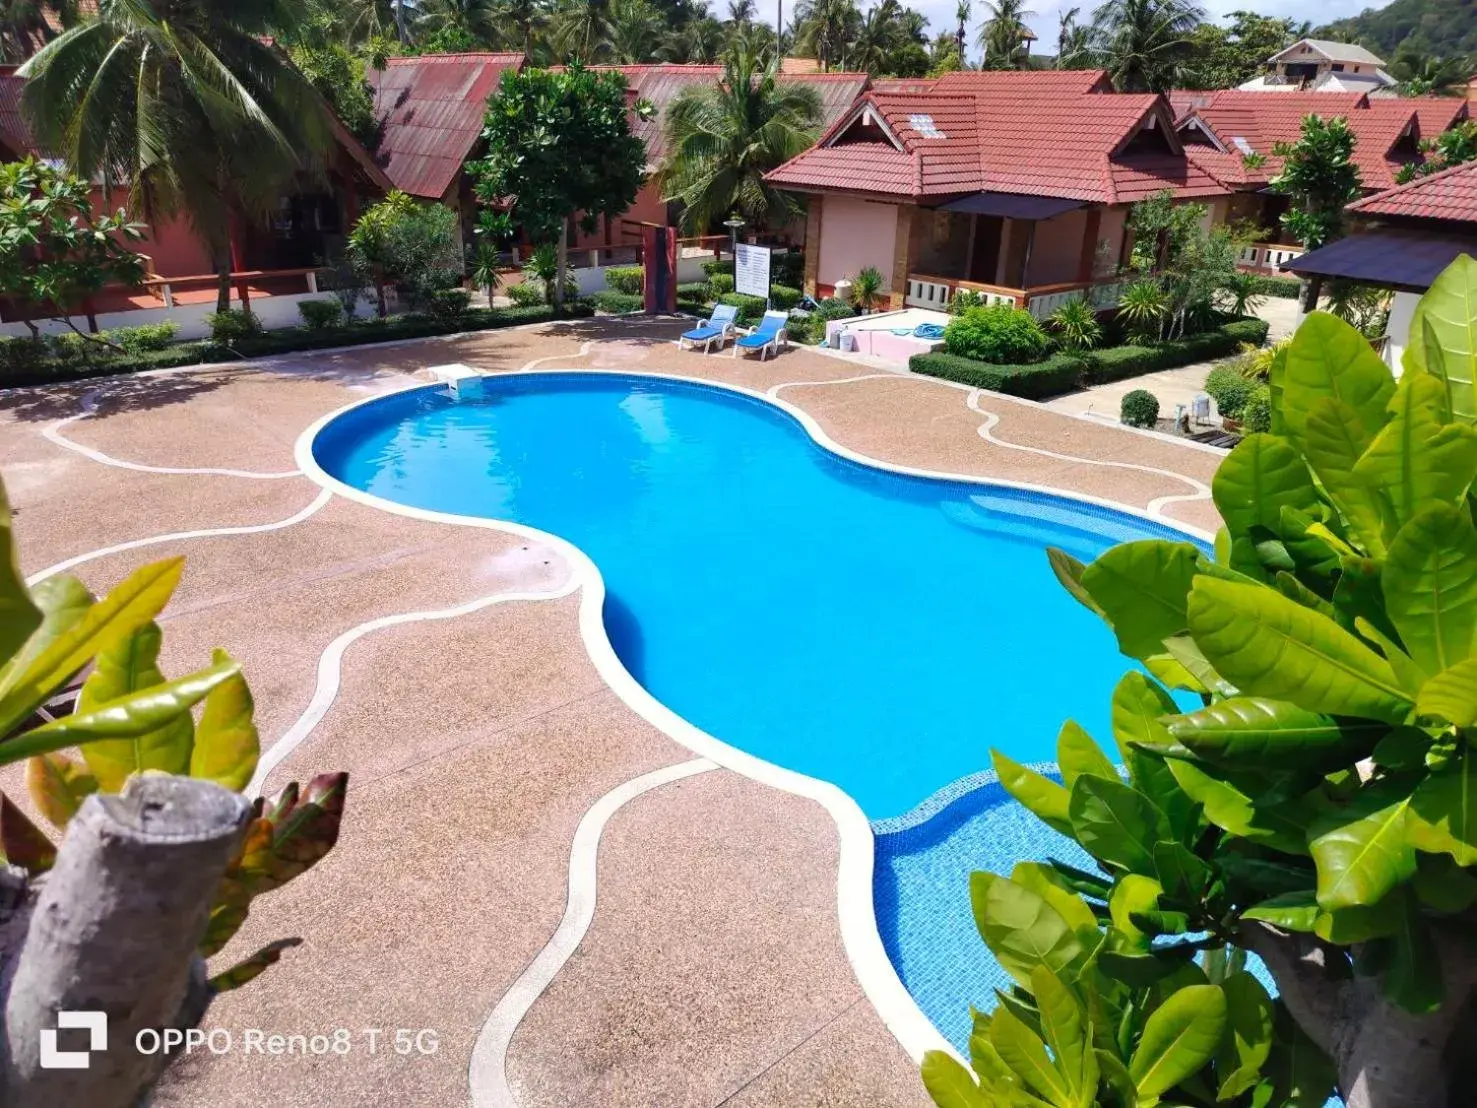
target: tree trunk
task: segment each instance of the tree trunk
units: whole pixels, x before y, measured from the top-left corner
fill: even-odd
[[[1334,1060],[1345,1108],[1452,1108],[1469,1103],[1473,1051],[1477,1049],[1474,1009],[1477,1005],[1477,955],[1467,938],[1473,921],[1459,918],[1432,931],[1446,991],[1444,1002],[1437,1011],[1419,1016],[1398,1007],[1382,995],[1380,978],[1349,975],[1347,968],[1329,965],[1324,947],[1311,936],[1284,932],[1264,924],[1243,924],[1249,943],[1266,964],[1288,1009],[1309,1037]]]
[[[568,254],[567,231],[568,223],[567,219],[561,222],[560,232],[557,244],[556,255],[557,260],[553,301],[555,314],[561,314],[564,307],[565,280],[567,268]]]
[[[217,313],[224,313],[230,310],[231,290],[231,278],[232,266],[229,253],[223,256],[218,256],[216,262],[216,269],[218,280],[218,292],[216,309]]]
[[[397,36],[400,43],[405,44],[408,40],[404,9],[404,0],[395,0],[395,15],[397,31]]]
[[[46,879],[28,919],[18,916],[8,922],[3,955],[12,974],[4,1001],[6,1042],[0,1054],[0,1102],[11,1108],[133,1108],[146,1094],[175,1056],[163,1052],[143,1053],[136,1046],[138,1033],[196,1026],[210,1000],[203,963],[196,954],[222,874],[237,850],[251,808],[242,796],[207,781],[160,775],[132,777],[120,795],[90,795],[70,824],[54,867]],[[42,1067],[43,1049],[81,1053],[89,1039],[81,1030],[64,1031],[52,1041],[62,1011],[104,1014],[106,1045],[90,1052],[84,1068]]]
[[[383,273],[376,266],[374,280],[377,298],[377,309],[378,317],[382,319],[386,318],[388,314],[388,307],[386,289],[386,284]]]

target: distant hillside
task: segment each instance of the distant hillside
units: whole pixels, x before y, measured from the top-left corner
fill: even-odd
[[[1367,9],[1356,16],[1329,24],[1314,31],[1314,37],[1361,43],[1389,61],[1401,44],[1409,40],[1412,46],[1440,57],[1460,55],[1477,58],[1477,0],[1395,0],[1381,9]]]

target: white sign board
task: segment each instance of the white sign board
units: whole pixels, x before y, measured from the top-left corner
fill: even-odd
[[[770,277],[772,248],[740,243],[736,245],[735,270],[735,292],[768,299],[771,281]]]

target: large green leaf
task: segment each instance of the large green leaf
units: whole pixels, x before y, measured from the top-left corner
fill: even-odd
[[[1217,827],[1261,845],[1290,854],[1304,855],[1308,853],[1305,836],[1306,826],[1283,806],[1256,806],[1250,797],[1233,785],[1188,762],[1177,759],[1166,759],[1166,764],[1180,787],[1203,808],[1206,818]]]
[[[1216,702],[1202,709],[1166,720],[1168,735],[1202,758],[1229,766],[1255,769],[1270,766],[1328,771],[1351,764],[1368,755],[1389,727],[1376,721],[1338,718],[1308,711],[1284,701],[1250,697],[1239,697]]]
[[[1188,611],[1192,637],[1217,670],[1247,694],[1292,702],[1312,712],[1369,717],[1399,724],[1412,707],[1387,661],[1333,621],[1286,598],[1273,589],[1200,576],[1192,589]]]
[[[134,733],[124,738],[93,741],[81,753],[103,792],[117,792],[129,776],[149,769],[172,774],[188,774],[194,725],[188,712],[180,712],[152,732]],[[76,707],[79,714],[93,712],[98,706],[164,684],[165,679],[157,664],[163,636],[157,624],[150,622],[97,655],[96,667],[84,684]],[[227,656],[222,655],[227,665],[237,669]]]
[[[49,644],[26,668],[8,671],[0,682],[0,735],[9,733],[96,655],[148,623],[164,608],[179,580],[184,558],[173,558],[141,567],[116,587],[106,598],[86,609],[84,616]]]
[[[1061,833],[1071,835],[1071,827],[1068,809],[1069,793],[1061,785],[1013,760],[998,750],[991,749],[992,765],[1003,788],[1015,799],[1049,826]]]
[[[1114,926],[1126,939],[1133,951],[1148,952],[1152,937],[1141,930],[1131,919],[1134,914],[1157,910],[1163,889],[1159,882],[1151,877],[1138,874],[1127,874],[1115,884],[1108,902],[1110,917]]]
[[[42,623],[42,614],[31,598],[21,573],[18,556],[13,540],[11,511],[3,483],[0,481],[0,664],[19,651],[30,636]]]
[[[189,763],[189,776],[214,781],[234,791],[242,791],[250,781],[257,767],[260,751],[258,732],[253,721],[253,701],[244,676],[238,674],[217,688],[207,697],[199,724],[196,728]],[[217,664],[230,662],[230,656],[217,649],[212,660]]]
[[[1085,1014],[1079,1001],[1057,977],[1044,967],[1038,967],[1032,977],[1031,991],[1038,1008],[1043,1036],[1069,1093],[1068,1104],[1075,1108],[1092,1108],[1097,1099],[1096,1061],[1092,1054],[1090,1028],[1085,1025]],[[1086,1081],[1089,1072],[1093,1078],[1090,1088]]]
[[[1100,617],[1104,617],[1104,613],[1088,591],[1083,587],[1081,579],[1086,567],[1082,562],[1066,552],[1054,547],[1047,547],[1048,560],[1054,574],[1065,589],[1082,604]]]
[[[1396,386],[1390,370],[1372,350],[1366,337],[1346,322],[1325,312],[1312,312],[1301,322],[1289,346],[1281,377],[1283,414],[1289,436],[1296,440],[1303,438],[1304,419],[1318,401],[1331,398],[1348,405],[1365,437],[1371,437],[1387,422],[1387,406]]]
[[[1473,382],[1477,372],[1477,261],[1463,253],[1444,270],[1421,298],[1413,315],[1405,357],[1406,370],[1436,371],[1430,349],[1439,351],[1442,374],[1449,390],[1450,405],[1455,414],[1470,421],[1477,416],[1477,400],[1474,396]]]
[[[1321,907],[1330,910],[1347,907],[1373,905],[1415,873],[1415,855],[1406,832],[1409,797],[1399,786],[1378,784],[1364,786],[1349,805],[1316,819],[1309,831],[1309,846],[1318,871],[1317,899]]]
[[[1141,1098],[1160,1096],[1199,1070],[1214,1057],[1220,1046],[1227,1025],[1227,1001],[1220,987],[1213,985],[1195,985],[1179,989],[1150,1015],[1129,1064],[1129,1070]]]
[[[1009,879],[1045,899],[1080,936],[1095,934],[1098,929],[1097,919],[1086,902],[1070,888],[1064,878],[1049,864],[1035,862],[1017,862],[1011,871]]]
[[[1164,813],[1171,836],[1184,842],[1192,840],[1200,830],[1200,812],[1194,801],[1179,788],[1164,761],[1141,747],[1161,748],[1173,742],[1162,720],[1178,712],[1178,706],[1164,689],[1141,673],[1130,670],[1114,689],[1111,706],[1111,720],[1114,738],[1135,787],[1154,799],[1154,803]]]
[[[1318,505],[1318,495],[1302,455],[1285,439],[1262,432],[1245,437],[1221,463],[1213,479],[1212,491],[1216,506],[1233,537],[1246,537],[1256,525],[1276,532],[1280,525],[1283,506],[1309,511]]]
[[[942,1051],[934,1050],[926,1053],[921,1066],[921,1074],[924,1087],[938,1108],[988,1108],[989,1103],[967,1069],[952,1056]]]
[[[1424,510],[1403,526],[1392,541],[1381,576],[1385,609],[1408,653],[1427,673],[1438,674],[1468,657],[1477,638],[1477,531],[1465,506],[1438,505]]]
[[[1057,760],[1065,785],[1069,790],[1079,776],[1086,774],[1117,780],[1118,775],[1112,763],[1101,748],[1081,726],[1070,720],[1064,724],[1059,733],[1057,748]]]
[[[1042,896],[1006,878],[984,872],[975,872],[970,877],[971,904],[976,924],[982,937],[1004,969],[1022,986],[1029,986],[1031,974],[1037,965],[1043,965],[1060,975],[1070,976],[1076,962],[1084,953],[1084,948],[1072,927]]]
[[[1164,653],[1164,640],[1186,629],[1186,600],[1199,558],[1198,550],[1190,543],[1174,543],[1161,540],[1141,540],[1113,546],[1084,570],[1080,582],[1102,610],[1117,636],[1120,649],[1128,656],[1141,659]]]
[[[1441,409],[1445,395],[1441,382],[1427,374],[1406,374],[1391,404],[1393,418],[1384,426],[1355,466],[1355,475],[1379,495],[1388,532],[1402,527],[1423,509],[1440,504],[1455,504],[1464,498],[1477,472],[1477,428],[1464,424],[1442,424]]]
[[[92,595],[78,579],[70,575],[58,574],[43,580],[32,589],[31,598],[42,612],[42,622],[26,641],[22,648],[0,667],[0,685],[4,684],[11,674],[18,673],[26,669],[59,638],[78,623],[95,601]]]
[[[1452,763],[1428,775],[1416,788],[1411,796],[1407,827],[1410,842],[1416,849],[1429,853],[1448,854],[1461,866],[1477,866],[1477,752],[1469,743],[1459,753]]]
[[[1221,983],[1227,1005],[1228,1031],[1217,1057],[1217,1071],[1220,1081],[1216,1094],[1218,1102],[1228,1100],[1253,1087],[1257,1082],[1272,1047],[1275,1013],[1273,1001],[1259,981],[1245,970],[1228,975]]]
[[[1385,551],[1384,528],[1378,493],[1355,474],[1355,467],[1374,437],[1350,406],[1330,397],[1316,402],[1306,415],[1302,436],[1302,446],[1305,458],[1364,550],[1370,557],[1381,558]]]
[[[1435,942],[1413,895],[1408,890],[1401,899],[1403,909],[1397,929],[1390,939],[1391,957],[1383,982],[1386,995],[1402,1008],[1417,1014],[1427,1014],[1439,1008],[1445,998],[1441,963]]]
[[[1093,776],[1078,777],[1071,791],[1069,805],[1072,833],[1082,847],[1095,857],[1129,872],[1154,873],[1152,846],[1158,840],[1172,838],[1165,814],[1140,792],[1119,782]]]
[[[1477,657],[1472,657],[1434,676],[1421,687],[1417,699],[1417,714],[1422,717],[1440,719],[1464,728],[1477,725]]]
[[[1320,911],[1313,889],[1302,891],[1285,893],[1254,905],[1243,912],[1243,918],[1262,921],[1289,931],[1312,933]]]
[[[64,828],[78,810],[83,800],[98,789],[97,780],[80,762],[61,754],[48,754],[30,758],[27,763],[26,776],[27,789],[36,808],[55,826]]]
[[[1042,1040],[1003,1003],[993,1013],[990,1028],[990,1042],[1010,1069],[1022,1079],[1030,1089],[1053,1105],[1065,1108],[1075,1103],[1075,1098],[1065,1076],[1053,1063]]]

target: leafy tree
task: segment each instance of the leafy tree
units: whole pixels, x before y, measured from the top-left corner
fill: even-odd
[[[1298,242],[1310,250],[1341,237],[1345,224],[1344,207],[1361,195],[1360,172],[1352,160],[1355,138],[1346,120],[1339,116],[1326,121],[1310,114],[1302,121],[1299,139],[1294,143],[1277,144],[1273,152],[1284,159],[1283,169],[1268,183],[1272,190],[1292,198],[1291,208],[1280,217],[1282,223]]]
[[[485,49],[496,42],[500,36],[498,24],[501,12],[495,0],[426,0],[419,10],[416,22],[418,31],[423,30],[430,34],[450,37],[448,33],[456,33],[474,49],[479,47]]]
[[[43,308],[70,325],[69,317],[107,284],[137,285],[144,277],[143,260],[125,244],[142,239],[142,228],[121,209],[110,215],[94,214],[90,184],[47,163],[28,158],[23,162],[0,165],[0,294],[18,299],[34,310]],[[34,322],[26,321],[34,337],[40,334]]]
[[[1471,65],[1467,58],[1457,57],[1440,58],[1406,44],[1397,53],[1388,71],[1399,82],[1398,89],[1403,96],[1464,96]]]
[[[663,44],[666,28],[663,18],[647,0],[613,0],[611,7],[611,21],[609,31],[607,56],[617,64],[630,64],[654,60]]]
[[[1061,784],[994,752],[1001,785],[1049,826],[1074,839],[1097,861],[1096,874],[1054,862],[1018,864],[1010,876],[974,873],[970,896],[980,933],[1014,983],[989,1015],[977,1014],[968,1070],[941,1053],[925,1058],[923,1080],[938,1104],[968,1108],[993,1104],[1315,1106],[1337,1090],[1349,1108],[1443,1107],[1467,1103],[1477,1067],[1477,959],[1472,946],[1477,899],[1477,547],[1470,493],[1477,467],[1477,429],[1458,416],[1472,411],[1469,333],[1477,263],[1462,257],[1416,311],[1417,351],[1398,383],[1360,333],[1328,314],[1312,313],[1271,366],[1270,433],[1251,434],[1221,463],[1212,491],[1224,524],[1212,558],[1190,543],[1155,540],[1120,544],[1088,566],[1055,549],[1049,559],[1064,588],[1112,627],[1122,651],[1138,663],[1113,693],[1112,735],[1127,777],[1080,727],[1068,721],[1058,741]],[[1276,999],[1244,968],[1249,952],[1260,957],[1276,985]]]
[[[1331,23],[1315,32],[1317,37],[1364,44],[1384,58],[1393,58],[1404,46],[1446,57],[1477,54],[1477,23],[1472,18],[1472,0],[1395,0],[1379,8],[1367,7],[1358,15]]]
[[[552,43],[560,56],[583,62],[593,62],[601,60],[607,52],[612,25],[611,0],[563,0],[554,13],[551,30]]]
[[[1292,20],[1261,15],[1255,12],[1238,10],[1229,13],[1230,27],[1205,22],[1194,30],[1191,46],[1192,57],[1188,64],[1194,86],[1209,89],[1235,88],[1261,73],[1268,59],[1301,37]]]
[[[348,236],[347,258],[361,279],[375,289],[380,318],[388,313],[387,288],[398,287],[414,309],[424,309],[437,289],[452,287],[460,281],[461,261],[457,243],[457,213],[441,204],[420,204],[402,191],[393,191],[383,201],[365,211]]]
[[[777,58],[761,66],[751,52],[738,52],[726,58],[724,78],[719,84],[686,89],[669,108],[665,123],[669,155],[660,180],[665,198],[683,203],[682,226],[690,233],[701,233],[735,210],[752,226],[763,228],[783,227],[800,211],[793,195],[770,184],[763,175],[807,149],[818,138],[822,116],[819,96],[813,86],[779,82]]]
[[[373,90],[367,79],[368,66],[365,57],[341,42],[330,42],[320,46],[295,46],[289,51],[293,62],[329,104],[348,130],[367,148],[373,150],[380,137]]]
[[[1203,19],[1203,11],[1189,0],[1107,0],[1094,11],[1093,46],[1118,90],[1126,92],[1164,92],[1180,84],[1189,64],[1192,35]]]
[[[1092,29],[1077,22],[1080,7],[1069,7],[1060,12],[1056,65],[1057,69],[1087,68],[1093,64]]]
[[[1134,264],[1153,273],[1166,298],[1166,310],[1160,318],[1160,338],[1167,339],[1183,335],[1193,324],[1209,322],[1215,299],[1235,278],[1238,246],[1226,226],[1206,227],[1207,205],[1190,203],[1175,203],[1170,192],[1163,192],[1133,205],[1129,221],[1135,237]]]
[[[136,0],[102,5],[95,20],[74,26],[46,46],[24,68],[23,106],[41,147],[62,157],[73,172],[86,179],[128,183],[134,208],[155,222],[159,216],[184,213],[209,248],[219,274],[218,311],[229,309],[232,221],[266,221],[295,175],[320,173],[331,136],[323,100],[282,51],[264,37],[296,27],[299,11],[289,0]]]
[[[582,226],[593,233],[601,216],[615,217],[631,206],[642,183],[646,155],[643,144],[629,132],[625,79],[617,72],[595,73],[577,64],[560,73],[537,70],[503,73],[498,94],[489,100],[483,136],[488,156],[466,166],[482,209],[477,232],[493,240],[506,240],[521,226],[536,243],[556,242],[558,255],[555,307],[563,307],[569,221],[578,215]]]
[[[983,50],[982,69],[1020,69],[1026,67],[1029,47],[1029,29],[1024,20],[1037,14],[1025,7],[1028,0],[986,0],[985,6],[988,16],[979,29]]]
[[[1477,160],[1477,120],[1464,120],[1433,139],[1421,141],[1421,149],[1424,156],[1422,161],[1403,165],[1396,175],[1396,181],[1400,184],[1456,166]]]
[[[498,0],[494,10],[493,26],[497,31],[497,44],[503,47],[521,52],[532,61],[538,60],[544,51],[543,41],[550,22],[550,16],[547,5],[541,0]]]

